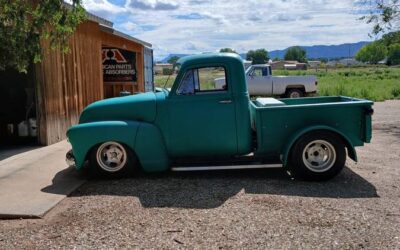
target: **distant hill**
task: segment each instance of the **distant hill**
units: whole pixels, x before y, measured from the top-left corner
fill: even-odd
[[[162,63],[168,63],[168,60],[173,57],[176,56],[180,58],[181,57],[187,56],[191,54],[169,54],[168,56],[161,60],[156,61]]]
[[[361,47],[371,42],[362,41],[362,42],[353,43],[349,43],[337,45],[324,45],[304,46],[300,46],[306,50],[307,58],[325,58],[329,59],[354,57]],[[279,57],[277,58],[283,59],[286,52],[288,48],[282,50],[278,50],[270,51],[269,54],[270,58]]]
[[[362,47],[371,42],[363,41],[355,43],[349,43],[337,45],[324,45],[304,46],[300,46],[307,51],[307,58],[321,58],[334,59],[354,57],[358,50]],[[284,55],[288,48],[282,50],[277,50],[269,51],[269,55],[272,59],[277,57],[283,59]],[[163,59],[158,61],[162,63],[167,63],[170,58],[174,56],[182,57],[190,54],[171,54]],[[240,55],[244,60],[246,57],[246,53],[241,53]]]

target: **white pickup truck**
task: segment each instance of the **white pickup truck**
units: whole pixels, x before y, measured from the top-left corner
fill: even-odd
[[[317,84],[318,84],[316,76],[272,76],[272,70],[270,65],[266,64],[262,64],[258,65],[253,65],[249,67],[246,71],[246,80],[248,87],[249,94],[252,96],[277,95],[291,98],[295,98],[304,96],[308,94],[315,93],[317,92]],[[222,88],[225,84],[225,77],[214,79],[214,81],[216,88]]]

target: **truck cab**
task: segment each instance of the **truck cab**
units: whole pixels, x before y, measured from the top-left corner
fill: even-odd
[[[273,87],[272,70],[270,65],[266,64],[262,64],[258,65],[253,65],[248,68],[245,73],[247,82],[251,82],[252,83],[248,84],[248,88],[249,92],[254,93],[269,93],[272,95],[273,91]]]
[[[176,157],[222,155],[228,156],[249,153],[251,149],[251,136],[249,104],[249,96],[244,81],[244,69],[241,62],[237,56],[217,54],[213,56],[203,55],[188,57],[178,61],[180,69],[174,84],[166,99],[165,105],[168,107],[169,113],[170,127],[175,129],[168,131],[170,155]],[[214,77],[223,76],[229,79],[224,86],[217,86],[213,84]],[[190,152],[187,148],[191,148]]]

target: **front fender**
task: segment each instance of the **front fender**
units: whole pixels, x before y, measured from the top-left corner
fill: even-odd
[[[345,143],[348,153],[349,157],[353,160],[357,162],[357,156],[355,148],[352,143],[350,139],[344,134],[336,129],[333,128],[328,126],[313,126],[301,130],[297,132],[292,136],[291,136],[283,150],[282,157],[282,161],[284,166],[287,166],[287,163],[290,152],[291,149],[294,144],[300,137],[309,132],[317,130],[327,130],[335,133],[341,136]]]
[[[164,171],[169,168],[169,158],[165,146],[163,137],[159,129],[155,125],[148,123],[141,123],[138,129],[136,138],[135,143],[135,151],[138,157],[141,164],[143,170],[147,172],[155,172]]]
[[[107,141],[115,141],[123,143],[134,149],[135,147],[135,140],[140,123],[133,121],[103,121],[99,122],[95,122],[79,124],[71,127],[67,132],[67,136],[72,146],[75,159],[76,169],[81,169],[91,148],[95,145]]]
[[[163,138],[158,128],[152,124],[143,122],[131,121],[104,121],[100,122],[95,122],[80,124],[72,127],[67,131],[67,136],[72,146],[75,159],[75,163],[78,170],[82,168],[90,150],[93,146],[106,141],[116,141],[124,144],[131,148],[136,154],[143,170],[147,172],[154,172],[167,170],[169,166],[169,159],[165,147]]]

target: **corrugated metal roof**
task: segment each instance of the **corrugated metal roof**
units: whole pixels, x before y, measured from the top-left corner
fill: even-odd
[[[102,25],[109,27],[113,27],[113,22],[110,21],[95,15],[89,12],[86,12],[87,16],[88,19],[92,21],[96,22]]]
[[[87,17],[90,20],[96,22],[100,24],[100,28],[101,30],[115,35],[126,39],[143,45],[150,48],[153,46],[149,43],[133,37],[129,35],[116,30],[113,27],[114,23],[110,21],[86,11]],[[72,8],[72,5],[69,4],[65,2],[64,1],[64,5],[68,8]]]

